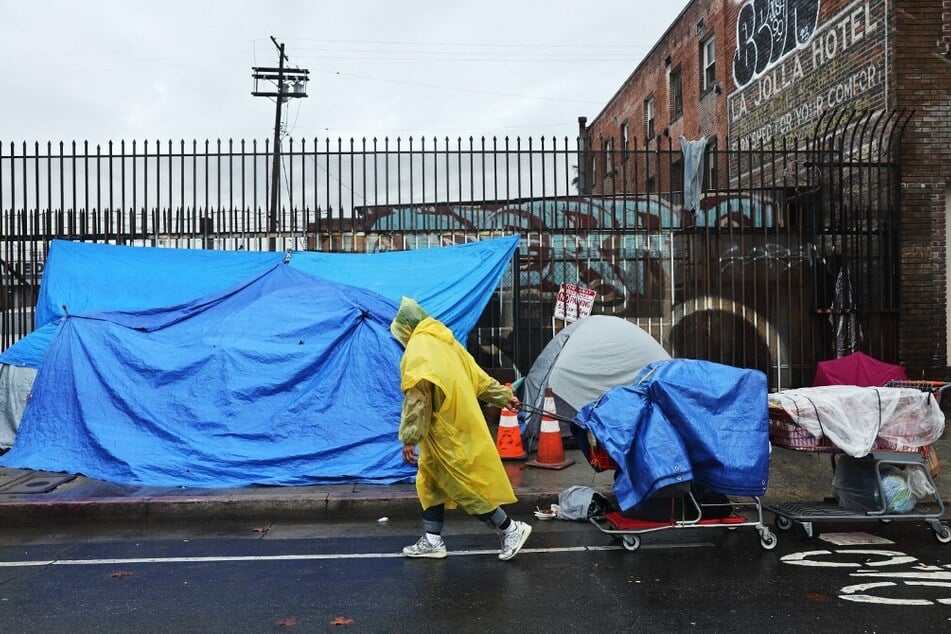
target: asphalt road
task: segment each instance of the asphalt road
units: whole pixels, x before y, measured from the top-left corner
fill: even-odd
[[[764,550],[753,528],[668,530],[642,535],[640,549],[629,553],[588,523],[538,522],[525,550],[510,562],[497,561],[497,538],[475,520],[452,514],[445,534],[451,555],[445,560],[406,560],[398,550],[418,537],[416,522],[394,521],[298,525],[194,524],[165,527],[87,527],[43,535],[34,530],[7,531],[0,535],[0,628],[1,632],[341,632],[544,632],[590,630],[594,632],[754,631],[951,632],[951,545],[940,545],[923,522],[901,522],[822,526],[813,540],[795,531],[780,533],[776,550]]]

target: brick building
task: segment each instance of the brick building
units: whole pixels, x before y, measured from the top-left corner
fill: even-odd
[[[885,156],[878,165],[890,174],[894,164],[894,219],[866,221],[865,230],[896,224],[894,261],[886,266],[897,271],[897,359],[912,376],[948,377],[951,342],[948,307],[951,194],[951,0],[692,0],[593,121],[579,120],[580,132],[590,153],[579,180],[582,193],[611,194],[650,192],[671,196],[684,188],[678,138],[706,139],[703,189],[729,187],[743,172],[727,164],[737,153],[766,147],[788,153],[800,152],[837,135],[855,146],[839,164],[847,169],[869,161],[875,144]],[[863,191],[864,196],[892,199],[891,185],[852,176],[838,184],[825,182],[825,190]],[[819,216],[833,204],[829,193],[817,202]],[[780,169],[784,172],[804,162],[786,161]],[[855,207],[875,207],[876,201],[855,203]],[[660,149],[672,149],[665,163]],[[628,156],[638,156],[638,164],[628,163]],[[844,242],[840,235],[827,243]]]

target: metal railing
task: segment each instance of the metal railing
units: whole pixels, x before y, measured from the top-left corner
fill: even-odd
[[[809,143],[779,143],[743,149],[707,148],[701,195],[694,209],[684,209],[683,154],[672,146],[618,149],[603,139],[512,139],[289,141],[281,149],[282,183],[277,210],[269,210],[271,146],[254,142],[72,144],[0,143],[0,350],[32,330],[32,313],[50,240],[61,239],[141,246],[246,250],[313,250],[367,252],[428,248],[515,233],[522,237],[517,262],[510,268],[467,343],[481,364],[503,379],[526,373],[535,357],[563,323],[553,318],[555,298],[563,282],[595,289],[594,313],[615,315],[638,323],[677,356],[707,359],[766,371],[773,389],[809,384],[815,362],[857,347],[884,360],[897,357],[897,279],[894,218],[898,211],[897,166],[891,160],[893,140],[907,120],[877,113],[877,119],[829,120]]]

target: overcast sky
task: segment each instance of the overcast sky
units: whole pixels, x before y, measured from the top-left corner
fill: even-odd
[[[290,66],[310,70],[309,98],[291,100],[287,110],[287,133],[296,139],[492,136],[576,137],[578,115],[593,119],[684,7],[688,0],[609,0],[586,3],[564,0],[482,0],[477,2],[352,0],[295,2],[164,0],[160,2],[0,0],[0,141],[142,140],[265,139],[273,135],[274,105],[268,98],[252,96],[251,67],[277,65],[277,50],[270,36],[285,44]]]

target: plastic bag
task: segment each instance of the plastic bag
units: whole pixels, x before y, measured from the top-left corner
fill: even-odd
[[[904,471],[904,477],[908,486],[915,498],[920,499],[932,497],[936,496],[936,490],[932,482],[922,468],[906,468]]]
[[[836,462],[835,471],[833,479],[833,489],[840,507],[857,511],[867,511],[882,509],[881,498],[876,474],[877,464],[872,461],[853,458],[842,454]]]
[[[882,476],[881,488],[885,503],[887,512],[901,514],[910,513],[914,508],[917,501],[909,486],[903,471],[896,468],[890,468]]]
[[[585,520],[597,515],[602,515],[611,508],[608,500],[602,495],[590,487],[575,485],[560,493],[556,515],[558,519],[567,520]]]
[[[935,398],[929,393],[913,388],[864,387],[843,385],[826,386],[788,390],[769,395],[769,403],[784,410],[792,421],[815,438],[824,438],[850,456],[859,457],[867,455],[878,440],[889,444],[890,448],[901,451],[915,450],[933,443],[942,436],[945,426],[945,417]]]

